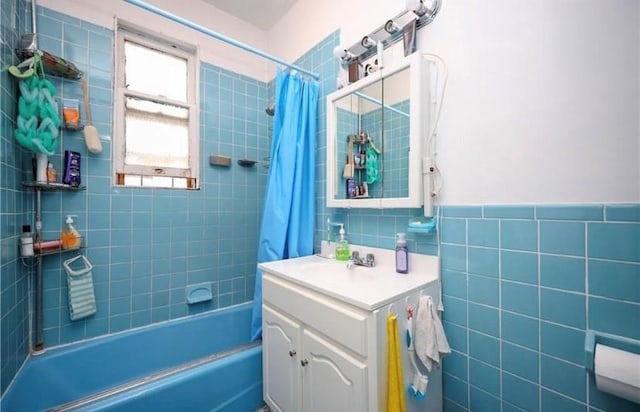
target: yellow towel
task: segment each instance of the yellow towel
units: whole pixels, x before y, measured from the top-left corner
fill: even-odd
[[[389,314],[387,321],[388,358],[387,383],[387,412],[406,412],[406,407],[404,394],[402,365],[400,353],[399,334],[397,324],[397,317],[393,314]]]

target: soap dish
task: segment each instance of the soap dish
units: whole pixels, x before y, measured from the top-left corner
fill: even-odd
[[[418,218],[413,218],[409,220],[408,227],[407,231],[415,233],[425,233],[423,234],[434,233],[436,230],[436,218],[434,217],[429,218],[421,217],[416,217]]]
[[[240,159],[238,160],[237,161],[238,165],[242,166],[243,167],[251,167],[256,164],[256,161],[247,159]]]
[[[186,288],[186,299],[188,304],[193,304],[206,301],[212,300],[212,289],[211,282],[205,282],[200,284],[188,285]]]

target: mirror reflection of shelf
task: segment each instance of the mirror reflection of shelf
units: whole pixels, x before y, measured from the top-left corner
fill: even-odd
[[[359,144],[362,145],[367,144],[369,143],[369,139],[367,137],[363,137],[359,135],[350,135],[349,134],[348,139],[355,144]]]

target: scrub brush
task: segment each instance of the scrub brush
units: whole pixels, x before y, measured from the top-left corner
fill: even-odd
[[[103,149],[100,140],[98,132],[95,126],[91,125],[91,114],[89,102],[89,96],[87,83],[86,78],[83,77],[81,81],[82,88],[83,94],[84,105],[86,116],[86,124],[84,128],[84,132],[85,142],[89,151],[92,153],[97,154],[101,153]]]

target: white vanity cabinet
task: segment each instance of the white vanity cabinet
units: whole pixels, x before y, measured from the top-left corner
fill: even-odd
[[[346,265],[331,262],[327,272],[323,272],[319,265],[307,270],[299,270],[300,276],[293,275],[285,266],[295,267],[295,260],[275,262],[259,265],[263,271],[263,375],[264,400],[274,412],[373,412],[386,410],[386,377],[387,353],[386,320],[388,312],[392,310],[402,317],[407,304],[417,301],[420,293],[429,293],[438,298],[439,284],[437,277],[428,282],[413,279],[405,293],[394,294],[394,290],[389,290],[389,298],[383,302],[378,300],[379,307],[370,306],[370,302],[362,302],[349,295],[349,290],[363,290],[353,283],[356,278],[375,283],[377,278],[367,268],[357,267],[354,272],[335,273]],[[427,410],[441,410],[441,375],[437,370],[437,377],[431,380],[436,391],[435,407]],[[337,278],[333,283],[337,289],[312,282],[316,276],[322,279],[344,276],[345,285]],[[406,383],[410,383],[413,376],[408,360],[404,360]],[[409,410],[426,410],[424,402]],[[346,294],[335,293],[345,287]],[[407,350],[403,350],[403,356],[408,356]],[[300,260],[314,260],[309,257]]]
[[[298,411],[370,411],[367,395],[367,381],[368,367],[366,357],[355,355],[341,344],[328,337],[335,330],[338,334],[347,335],[350,321],[367,323],[369,319],[366,313],[352,311],[347,307],[341,307],[338,302],[322,301],[322,297],[313,295],[264,272],[263,277],[263,380],[265,400],[272,410],[281,412]],[[285,296],[290,294],[299,296],[300,300],[313,299],[311,307],[325,305],[323,309],[312,314],[309,309],[292,310],[292,303],[298,300],[295,296]],[[365,342],[366,337],[354,335],[348,340]],[[340,315],[353,318],[341,322]],[[336,316],[332,319],[329,313],[336,310]],[[321,324],[314,323],[317,317]],[[323,331],[314,328],[314,324]]]

